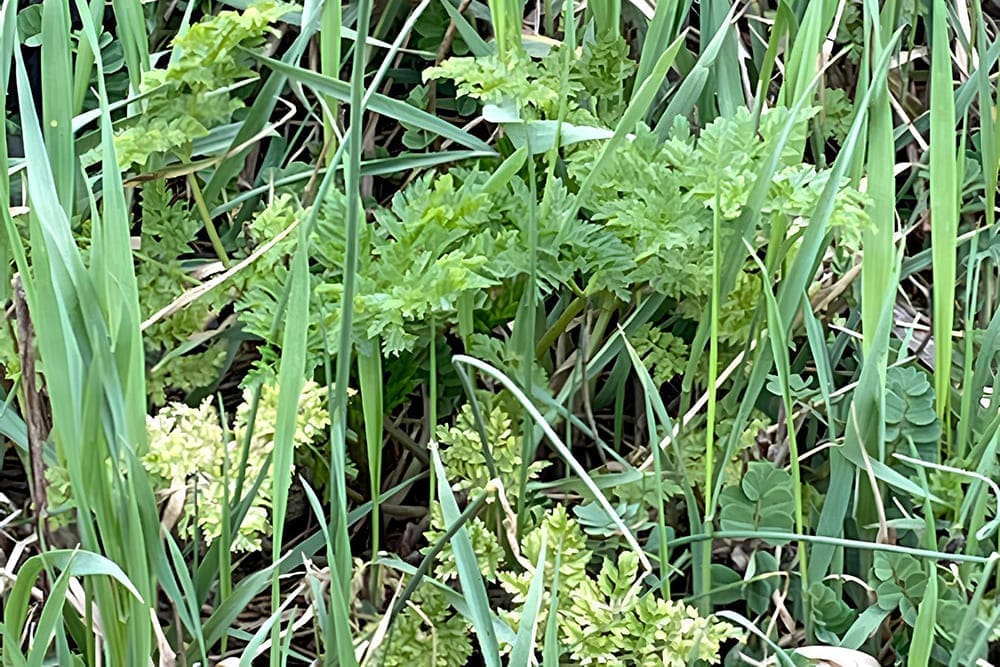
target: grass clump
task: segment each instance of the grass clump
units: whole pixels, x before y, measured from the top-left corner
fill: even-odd
[[[788,664],[796,647],[821,645],[861,651],[887,664],[960,665],[992,662],[1000,645],[997,568],[1000,330],[995,195],[998,171],[995,8],[912,3],[678,5],[459,3],[317,4],[116,2],[102,15],[83,4],[46,0],[32,5],[0,4],[0,74],[6,129],[0,148],[0,300],[0,433],[5,443],[0,548],[7,555],[0,637],[3,664],[126,664],[535,665]]]

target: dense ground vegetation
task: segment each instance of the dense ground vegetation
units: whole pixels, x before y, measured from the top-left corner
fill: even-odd
[[[858,649],[884,664],[988,665],[1000,658],[1000,573],[997,569],[1000,483],[1000,239],[995,214],[1000,144],[996,5],[942,0],[723,2],[448,0],[279,3],[274,0],[0,0],[0,86],[6,125],[0,152],[0,441],[5,442],[0,493],[0,658],[4,665],[287,664],[447,666],[764,664],[802,662],[804,645]]]

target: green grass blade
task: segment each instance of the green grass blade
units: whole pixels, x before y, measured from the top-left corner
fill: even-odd
[[[73,76],[70,59],[69,21],[68,4],[63,0],[44,0],[42,16],[42,42],[41,55],[44,74],[42,78],[42,108],[45,139],[59,202],[68,215],[72,215],[74,182],[77,172],[71,120]]]
[[[676,0],[670,1],[665,0],[656,4],[653,17],[650,22],[643,42],[635,78],[636,82],[642,82],[646,80],[660,57],[670,46],[677,36],[676,32],[678,24],[677,16],[682,4]],[[633,95],[639,91],[635,88]]]
[[[126,65],[132,90],[138,92],[143,75],[150,67],[149,54],[148,33],[144,11],[141,0],[112,0],[112,5],[115,15],[118,39],[123,48]]]
[[[550,592],[550,601],[544,639],[542,662],[542,667],[559,667],[560,663],[559,620],[558,614],[560,597],[559,592],[562,546],[562,541],[556,547],[555,559],[553,566],[553,579]]]
[[[827,234],[827,226],[833,212],[837,190],[853,158],[866,117],[866,113],[860,113],[856,117],[846,138],[812,216],[810,223],[802,237],[801,245],[790,267],[779,286],[778,298],[781,322],[789,323],[793,321],[795,312],[801,304],[801,298],[813,276]],[[760,345],[733,428],[733,434],[739,434],[744,428],[751,409],[763,388],[768,370],[771,366],[770,349]],[[860,108],[867,110],[875,88],[882,85],[895,42],[900,34],[898,30],[894,37],[879,55],[875,72],[881,72],[883,76],[876,76],[863,96]],[[884,471],[905,487],[918,490],[916,486],[891,471]],[[730,436],[726,457],[731,454],[735,436]],[[716,491],[720,490],[722,479],[717,476]],[[727,288],[728,276],[723,277],[723,291]],[[796,107],[804,101],[804,95],[797,100]],[[739,254],[745,256],[746,251],[744,247]]]
[[[770,280],[770,273],[748,244],[748,252],[758,265],[762,283],[762,291],[765,298],[767,317],[767,337],[769,341],[783,404],[786,426],[795,510],[795,528],[797,533],[805,535],[805,528],[803,504],[803,490],[794,407],[789,383],[790,371],[789,349],[785,332],[791,327],[781,317],[778,304],[769,284]],[[800,584],[804,592],[809,582],[808,569],[808,551],[804,542],[800,541],[797,557],[799,565]],[[807,638],[811,636],[808,596],[803,594],[803,601],[806,608],[806,630]]]
[[[440,0],[450,18],[455,24],[456,29],[461,36],[463,40],[468,46],[470,51],[473,55],[478,57],[492,54],[495,50],[494,46],[489,45],[486,41],[481,38],[475,29],[458,11],[448,0]]]
[[[106,577],[118,583],[128,593],[136,599],[143,600],[131,581],[117,564],[99,554],[87,551],[63,549],[49,551],[32,557],[25,561],[18,570],[18,576],[5,602],[4,611],[4,622],[5,630],[14,636],[19,635],[27,618],[27,613],[31,598],[31,590],[43,569],[49,568],[65,572],[74,577],[97,576]]]
[[[475,150],[491,151],[490,147],[483,141],[439,118],[402,101],[396,100],[380,94],[372,94],[367,104],[369,110],[380,114],[402,124],[407,124],[427,131]],[[318,93],[345,102],[351,102],[351,86],[347,83],[264,56],[253,54],[253,57],[273,71],[281,74],[298,83],[308,86]]]
[[[657,135],[662,139],[666,137],[676,116],[688,114],[695,106],[704,89],[716,60],[730,34],[732,18],[738,7],[734,4],[725,19],[701,53],[693,67],[684,78],[674,93],[664,112],[657,121],[655,128]]]
[[[500,667],[500,655],[496,635],[491,618],[490,606],[479,565],[466,528],[462,525],[451,539],[456,565],[464,596],[468,604],[477,640],[481,648],[483,660],[488,667]],[[460,512],[450,486],[436,445],[432,443],[430,451],[435,472],[439,481],[437,487],[443,517],[447,525],[453,525],[459,520]],[[488,488],[485,493],[493,493]]]
[[[987,226],[992,226],[996,220],[995,208],[998,183],[998,169],[1000,169],[1000,147],[997,134],[1000,127],[995,116],[998,107],[995,95],[991,86],[990,67],[985,66],[989,59],[989,46],[981,0],[972,0],[976,32],[976,51],[980,60],[978,69],[974,75],[978,84],[977,94],[980,109],[986,111],[979,114],[981,163],[985,184],[985,221]]]
[[[817,68],[823,40],[832,22],[834,14],[830,0],[807,3],[805,13],[795,34],[791,49],[785,60],[785,75],[778,99],[779,104],[786,104],[797,99],[810,87],[809,83],[817,73]]]
[[[873,202],[869,208],[872,225],[862,230],[862,271],[861,275],[863,351],[867,355],[873,344],[873,337],[884,309],[891,306],[895,298],[895,284],[889,280],[894,271],[892,265],[896,255],[893,240],[896,210],[895,181],[895,153],[892,118],[889,97],[888,84],[876,90],[869,113],[867,165],[868,185],[867,191]],[[872,21],[878,21],[873,2],[865,2],[865,10],[872,14]],[[881,49],[881,40],[873,29],[875,49]],[[883,367],[880,376],[884,376],[884,359],[878,361]]]
[[[780,0],[775,15],[768,40],[768,44],[758,69],[758,76],[753,107],[754,118],[758,123],[765,104],[779,50],[782,45],[782,39],[787,37],[796,27],[795,15],[784,0]]]
[[[535,572],[531,579],[528,592],[520,617],[517,638],[512,650],[509,665],[529,665],[534,654],[535,640],[545,583],[545,567],[548,547],[547,542],[547,534],[543,532],[537,561],[535,565]]]
[[[709,70],[711,85],[703,93],[699,111],[701,116],[706,120],[718,109],[719,114],[728,117],[734,113],[738,107],[744,106],[745,102],[740,72],[741,66],[737,34],[732,22],[732,15],[733,6],[726,0],[701,0],[700,5],[700,35],[721,35],[718,55],[712,58]],[[714,36],[705,49],[711,48],[715,40]]]
[[[913,630],[913,641],[909,648],[907,663],[908,667],[926,667],[930,662],[932,650],[935,644],[935,622],[937,614],[938,594],[938,579],[936,571],[936,566],[932,563],[927,563],[925,567],[928,573],[926,589],[922,599],[919,603],[916,623]]]
[[[951,70],[951,56],[947,17],[947,6],[944,0],[934,0],[932,6],[930,96],[930,192],[931,238],[933,265],[933,330],[935,345],[935,367],[934,371],[937,412],[947,437],[950,407],[955,285],[956,277],[956,252],[958,225],[958,191],[955,140],[956,118],[954,91]]]
[[[680,471],[689,524],[693,526],[703,525],[703,521],[698,511],[698,503],[693,491],[693,486],[689,478],[682,453],[675,434],[674,425],[668,414],[662,398],[646,367],[622,330],[620,329],[622,342],[641,384],[645,399],[660,423],[661,429],[669,436],[675,464]],[[665,509],[663,503],[663,495],[660,491],[657,502],[659,541],[658,554],[661,583],[664,593],[668,590],[669,582],[668,575],[666,529],[664,521]],[[654,467],[658,486],[662,484],[661,443],[654,437],[652,442]],[[696,568],[694,572],[694,588],[697,594],[702,595],[710,582],[703,578],[704,573]],[[701,545],[696,545],[693,550],[696,558],[702,558]],[[651,426],[651,434],[659,431]]]
[[[258,91],[250,108],[246,113],[237,133],[233,139],[227,152],[232,154],[217,167],[203,190],[205,201],[214,202],[218,200],[223,190],[246,166],[246,159],[253,147],[245,147],[240,150],[235,150],[256,136],[269,123],[282,91],[287,82],[286,77],[276,73],[272,73]],[[294,63],[298,61],[321,26],[322,0],[306,0],[301,15],[301,28],[298,35],[282,56],[283,62]]]
[[[320,67],[323,74],[339,80],[339,73],[342,65],[341,42],[341,32],[343,21],[343,8],[341,3],[329,1],[323,3],[322,16],[322,27],[320,31]],[[324,112],[323,126],[324,130],[324,142],[328,153],[327,157],[332,158],[336,150],[338,140],[334,131],[334,123],[337,116],[337,101],[329,98],[326,102],[329,116]]]
[[[471,366],[495,379],[508,390],[530,415],[559,454],[577,476],[597,503],[601,506],[608,518],[614,524],[630,547],[637,555],[640,563],[646,572],[650,572],[652,567],[648,558],[632,531],[625,524],[609,502],[606,496],[594,482],[589,474],[524,393],[509,377],[491,365],[467,355],[455,355],[452,360],[454,366]]]
[[[280,364],[278,373],[279,391],[274,438],[271,499],[272,497],[273,537],[272,563],[277,563],[281,558],[285,519],[294,455],[294,442],[299,401],[304,384],[306,360],[307,328],[301,324],[309,321],[310,280],[309,271],[309,227],[303,224],[299,229],[299,237],[290,273],[291,284],[287,319],[282,341]],[[278,571],[275,566],[272,581],[271,609],[276,609],[281,605]],[[280,626],[276,625],[272,628],[272,646],[278,646]],[[277,665],[278,651],[272,651],[271,665]]]
[[[382,356],[380,339],[376,337],[358,345],[358,375],[364,421],[364,429],[367,454],[371,497],[373,505],[371,512],[371,545],[373,558],[378,557],[381,529],[379,500],[381,489],[383,422],[384,413]],[[373,584],[377,583],[378,568],[373,568]]]
[[[331,408],[330,471],[341,476],[330,485],[331,511],[335,541],[326,548],[331,561],[332,586],[340,589],[333,594],[333,612],[330,625],[322,630],[328,647],[334,646],[340,655],[347,656],[348,648],[340,641],[336,625],[350,620],[339,616],[339,611],[346,610],[352,597],[351,590],[352,575],[350,546],[344,517],[347,511],[345,454],[347,446],[348,390],[354,345],[354,306],[358,262],[360,225],[364,223],[360,171],[362,148],[362,122],[367,105],[373,101],[365,98],[365,71],[367,60],[365,41],[368,37],[372,10],[372,0],[360,0],[358,6],[357,39],[352,60],[350,85],[328,79],[339,92],[316,90],[350,103],[349,122],[345,148],[347,152],[345,163],[345,191],[347,202],[344,229],[345,246],[343,268],[343,278],[336,362],[330,400]],[[287,68],[283,73],[302,73],[296,68]],[[324,184],[331,180],[331,171],[324,180]],[[319,207],[313,206],[313,220]],[[371,501],[377,502],[377,494]],[[319,196],[326,197],[323,190]]]

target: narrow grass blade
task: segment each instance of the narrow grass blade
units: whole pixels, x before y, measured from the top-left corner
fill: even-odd
[[[560,663],[559,620],[558,616],[560,596],[559,590],[562,548],[562,540],[556,547],[555,558],[553,566],[554,573],[550,591],[550,600],[544,638],[542,662],[542,667],[559,667]]]
[[[807,3],[805,11],[790,50],[785,59],[785,74],[778,100],[779,104],[787,104],[792,100],[796,100],[810,87],[809,83],[817,73],[818,57],[821,53],[822,41],[833,20],[834,12],[830,11],[831,7],[829,0]]]
[[[654,413],[662,429],[669,438],[674,457],[674,465],[680,470],[689,522],[692,526],[704,525],[698,510],[698,505],[686,468],[683,464],[684,458],[676,437],[673,423],[668,414],[661,396],[648,371],[635,349],[629,342],[623,330],[620,330],[621,338],[642,387],[645,399],[650,409],[648,419]],[[657,496],[657,502],[659,541],[658,549],[659,571],[662,586],[665,593],[669,584],[667,556],[668,546],[666,538],[665,509],[663,502],[664,495],[661,489]],[[654,468],[658,487],[662,484],[661,444],[654,435],[652,441]],[[710,583],[703,578],[704,573],[696,569],[694,575],[696,593],[700,595],[705,592],[704,587]],[[696,558],[701,558],[702,545],[696,545],[693,550]],[[660,432],[655,427],[649,430],[653,434]]]
[[[42,78],[42,105],[45,139],[59,202],[68,215],[72,215],[74,182],[77,172],[71,120],[73,76],[70,59],[70,42],[67,38],[70,32],[68,4],[65,0],[44,0],[42,16],[42,66],[45,74]]]
[[[931,238],[933,262],[933,329],[935,345],[935,364],[934,375],[938,417],[941,421],[947,438],[950,406],[955,284],[956,276],[956,252],[958,225],[958,191],[955,140],[956,116],[951,67],[951,55],[948,31],[947,6],[944,0],[934,0],[932,6],[930,96],[930,192]]]
[[[959,632],[955,640],[955,646],[961,648],[978,642],[969,641],[977,626],[978,611],[982,608],[983,598],[992,581],[994,570],[1000,558],[1000,553],[995,552],[978,577],[978,583],[972,598],[965,610]],[[955,667],[964,656],[957,650],[952,653],[949,663],[949,667]],[[971,652],[971,656],[978,657],[975,652]]]
[[[644,39],[636,72],[636,82],[642,82],[646,80],[663,52],[667,50],[677,36],[676,32],[678,23],[677,18],[678,12],[682,7],[683,3],[665,0],[656,4],[653,18],[650,22]],[[633,95],[638,92],[638,87],[633,91]]]
[[[5,602],[4,611],[4,629],[13,636],[18,636],[23,628],[31,600],[31,590],[43,569],[49,568],[65,572],[74,577],[95,576],[108,577],[122,586],[124,590],[138,600],[142,600],[137,589],[118,565],[99,554],[87,551],[62,549],[50,551],[31,557],[20,566],[17,579]]]
[[[700,35],[721,35],[718,55],[712,59],[709,79],[711,83],[707,91],[703,91],[702,100],[699,105],[699,113],[706,120],[714,114],[716,109],[721,116],[731,116],[737,108],[745,105],[740,71],[741,67],[737,35],[732,24],[733,6],[726,0],[703,0],[699,3]],[[709,45],[716,40],[714,36]]]
[[[675,117],[679,115],[686,115],[693,109],[707,82],[711,71],[722,47],[730,33],[732,18],[739,6],[734,3],[729,13],[709,42],[702,51],[694,66],[684,78],[672,96],[665,110],[656,123],[655,130],[660,139],[666,138]]]
[[[985,221],[987,226],[992,226],[996,220],[995,206],[998,183],[998,169],[1000,169],[1000,125],[997,121],[996,115],[998,108],[997,100],[991,85],[989,59],[989,51],[990,43],[987,36],[981,0],[973,0],[972,4],[976,25],[976,44],[979,61],[979,67],[974,76],[978,84],[977,94],[980,110],[985,110],[979,114],[980,126],[980,146],[981,162],[985,185],[984,189],[985,199]]]
[[[547,534],[543,532],[539,550],[539,554],[535,567],[535,572],[531,580],[519,622],[517,638],[512,650],[509,665],[529,665],[534,655],[535,638],[537,629],[545,582],[545,567],[547,555]]]
[[[456,29],[461,36],[463,40],[468,46],[471,53],[475,56],[479,57],[492,54],[495,50],[495,48],[482,39],[474,28],[458,11],[448,0],[440,0],[450,18],[455,24]]]
[[[230,149],[232,151],[255,137],[269,122],[288,78],[275,71],[262,85],[245,117],[236,136],[233,140]],[[298,62],[321,25],[321,11],[324,0],[306,0],[303,5],[301,20],[301,28],[297,37],[282,57],[283,62],[290,63]],[[203,190],[204,198],[210,203],[218,200],[223,190],[245,167],[246,158],[252,147],[246,147],[232,155],[217,167]]]
[[[294,452],[294,442],[299,401],[304,383],[306,359],[307,327],[302,324],[309,321],[310,282],[309,277],[309,247],[308,226],[302,224],[290,273],[291,282],[288,313],[282,344],[279,371],[279,392],[275,427],[272,469],[272,490],[273,540],[272,563],[277,563],[281,558],[285,518]],[[272,610],[280,607],[280,590],[277,568],[272,579]],[[280,627],[274,626],[272,630],[272,645],[278,645]],[[276,664],[277,652],[272,652],[272,664]]]
[[[781,319],[778,304],[769,284],[770,273],[752,249],[748,247],[749,252],[759,267],[767,310],[767,336],[771,346],[773,360],[783,403],[786,422],[786,431],[789,447],[789,460],[791,471],[793,496],[795,505],[795,527],[798,534],[805,534],[803,501],[803,487],[797,439],[794,408],[789,384],[790,364],[786,332],[790,328],[786,322]],[[798,558],[801,588],[804,592],[809,582],[807,561],[808,551],[804,542],[799,542]],[[806,609],[805,617],[809,620],[808,596],[802,594]],[[807,620],[806,632],[808,636],[812,633]]]
[[[650,572],[652,568],[649,559],[634,535],[611,505],[604,493],[598,488],[585,469],[524,393],[510,378],[494,367],[482,361],[466,355],[456,355],[452,358],[453,366],[471,366],[494,378],[509,391],[531,416],[542,430],[548,440],[585,486],[587,490],[602,508],[610,521],[614,524],[630,547],[637,555],[640,563],[646,572]]]
[[[342,65],[341,42],[341,31],[343,23],[343,8],[341,2],[324,2],[322,12],[322,27],[320,31],[320,69],[323,74],[335,79],[339,79],[339,73]],[[324,142],[328,153],[327,158],[332,158],[336,150],[337,138],[334,129],[334,124],[337,117],[337,102],[333,99],[327,99],[323,121],[324,133]]]
[[[380,94],[372,94],[367,105],[368,109],[392,119],[402,124],[417,127],[475,150],[491,151],[490,147],[483,141],[441,119],[402,101],[392,99]],[[318,93],[334,98],[342,102],[351,102],[351,85],[265,56],[253,54],[256,59],[273,71],[283,75],[294,81],[310,87]]]
[[[133,91],[139,91],[142,75],[150,68],[148,34],[144,12],[141,0],[112,0],[112,5],[115,15],[118,39],[123,49],[131,87]]]
[[[429,586],[433,586],[440,592],[459,615],[471,621],[472,613],[467,597],[450,586],[430,577],[424,577],[423,582]],[[490,610],[490,620],[497,639],[505,644],[512,644],[516,639],[516,634],[507,623],[502,620]],[[417,571],[416,567],[395,557],[379,559],[378,564],[389,566],[406,574],[415,575]]]
[[[483,660],[488,667],[500,667],[500,655],[495,631],[492,624],[489,602],[479,565],[467,531],[463,524],[452,538],[452,546],[464,597],[468,603],[477,640],[481,648]],[[450,526],[459,520],[460,513],[436,446],[432,443],[430,452],[435,472],[439,481],[437,485],[439,498],[445,523]]]
[[[924,565],[927,570],[927,586],[922,599],[919,603],[917,617],[912,636],[913,640],[910,646],[907,663],[908,667],[926,667],[930,662],[932,650],[935,644],[935,626],[938,598],[938,579],[936,571],[936,566],[932,563],[928,563]]]
[[[890,280],[894,272],[892,264],[896,256],[893,240],[896,210],[895,181],[895,152],[888,84],[876,90],[869,113],[867,164],[867,191],[872,200],[869,210],[872,226],[862,230],[862,270],[861,275],[863,352],[867,355],[874,343],[873,338],[884,309],[894,302],[896,287]],[[873,30],[876,48],[882,47],[877,30]],[[865,10],[874,12],[873,2],[865,2]],[[883,365],[880,381],[884,383],[884,359],[876,361]]]
[[[371,514],[371,546],[373,558],[378,556],[380,544],[380,509],[378,501],[381,488],[382,462],[383,414],[384,413],[382,358],[380,339],[376,337],[358,345],[358,375],[364,421],[364,428],[367,453],[371,497],[373,504]],[[373,584],[377,578],[378,568],[373,568]]]

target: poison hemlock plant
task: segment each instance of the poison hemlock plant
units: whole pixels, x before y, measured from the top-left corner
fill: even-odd
[[[648,370],[655,384],[661,386],[683,372],[686,367],[690,352],[688,344],[681,338],[670,332],[654,328],[650,324],[645,324],[629,339]]]
[[[207,135],[210,129],[230,121],[234,112],[243,106],[243,101],[229,94],[228,87],[253,74],[249,66],[249,57],[240,51],[240,47],[249,48],[259,46],[270,24],[289,12],[292,6],[264,0],[248,6],[243,12],[225,11],[191,26],[174,40],[170,61],[165,69],[151,69],[143,77],[141,92],[148,93],[142,114],[128,127],[118,132],[115,138],[115,147],[121,167],[127,168],[133,165],[144,166],[151,154],[174,153],[189,159],[192,142]]]

